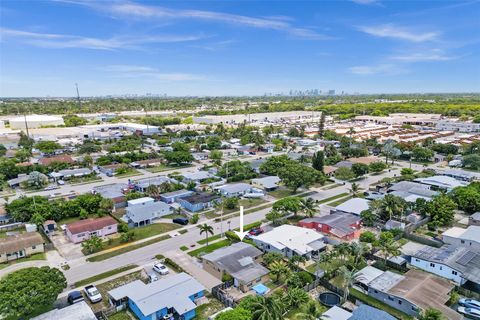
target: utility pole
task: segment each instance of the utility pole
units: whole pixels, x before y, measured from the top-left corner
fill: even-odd
[[[30,139],[28,126],[27,119],[25,112],[24,113],[24,118],[25,126],[28,139],[29,137]]]
[[[223,222],[224,206],[224,200],[222,196],[222,207],[220,223],[221,223],[220,227],[221,231],[221,238],[225,237],[224,236],[223,229]],[[226,179],[228,182],[228,162],[226,162]]]
[[[77,96],[77,106],[79,110],[81,107],[80,97],[79,92],[78,85],[76,82],[75,84]]]

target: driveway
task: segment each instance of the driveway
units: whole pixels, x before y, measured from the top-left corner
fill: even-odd
[[[53,243],[55,247],[59,252],[62,257],[66,260],[71,260],[83,257],[83,253],[81,251],[82,248],[80,244],[75,244],[70,241],[62,232],[57,232],[52,236],[50,238]]]
[[[207,290],[211,292],[212,288],[222,283],[221,281],[203,269],[201,265],[198,261],[187,254],[183,252],[179,251],[168,251],[164,253],[164,256],[169,258],[176,262],[176,263],[188,273],[202,284]]]

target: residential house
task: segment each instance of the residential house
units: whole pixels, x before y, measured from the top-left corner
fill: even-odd
[[[205,152],[193,152],[192,155],[194,159],[194,160],[199,161],[204,160],[208,160],[209,156],[209,154]]]
[[[350,161],[348,160],[344,160],[339,162],[334,165],[337,169],[343,167],[345,167],[351,169],[353,165],[354,164]]]
[[[54,163],[65,163],[71,165],[75,163],[75,162],[70,155],[59,155],[57,156],[47,157],[43,157],[39,160],[39,164],[43,166],[48,166]]]
[[[29,177],[27,174],[18,174],[16,178],[8,180],[7,183],[8,184],[10,188],[16,188],[20,186],[23,183],[28,181]]]
[[[146,192],[148,187],[151,186],[159,186],[165,183],[170,182],[169,178],[165,176],[158,176],[156,177],[140,179],[135,182],[135,189],[140,192]]]
[[[323,235],[313,230],[296,226],[288,225],[282,225],[270,231],[261,234],[257,236],[252,236],[252,239],[259,249],[266,252],[277,252],[289,258],[296,255],[302,256],[306,258],[311,258],[318,255],[326,246]]]
[[[158,158],[154,158],[156,159],[148,159],[131,162],[129,165],[134,168],[146,168],[158,166],[162,164],[162,159]]]
[[[282,180],[277,176],[266,176],[268,177],[258,178],[252,179],[251,182],[253,186],[264,190],[268,192],[271,191],[275,190],[279,187],[278,183]]]
[[[155,202],[148,202],[139,205],[129,206],[126,208],[126,212],[122,219],[124,221],[131,227],[139,227],[151,224],[155,219],[159,218],[172,213],[172,208],[170,205],[160,201]]]
[[[299,226],[316,230],[316,231],[331,235],[344,240],[351,240],[359,237],[360,233],[361,223],[361,218],[356,215],[342,212],[338,212],[333,214],[317,217],[307,218],[298,222]]]
[[[221,195],[229,198],[234,197],[240,197],[252,191],[252,186],[246,183],[233,183],[231,184],[227,184],[216,188],[216,189]]]
[[[333,176],[335,172],[338,168],[334,166],[330,166],[326,165],[325,167],[324,165],[323,171],[326,176],[331,177]]]
[[[203,298],[205,289],[199,282],[189,275],[185,273],[180,273],[146,284],[139,279],[109,291],[108,292],[109,299],[111,303],[117,310],[121,310],[127,307],[134,313],[137,318],[141,320],[162,319],[177,319],[190,320],[195,317],[198,300]]]
[[[0,225],[2,225],[10,223],[11,219],[11,217],[7,212],[4,205],[0,205]]]
[[[127,165],[123,163],[119,163],[115,164],[112,164],[100,166],[98,166],[98,170],[108,176],[113,176],[119,168],[123,168],[127,167]]]
[[[449,244],[460,247],[466,247],[476,251],[480,251],[480,226],[470,226],[466,229],[457,227],[453,227],[445,231],[442,235],[442,239],[444,243]]]
[[[172,192],[166,193],[160,195],[160,200],[166,203],[171,204],[175,202],[177,202],[178,199],[192,195],[194,192],[189,190],[183,189],[175,191]]]
[[[143,197],[141,198],[134,199],[127,201],[127,206],[130,207],[139,206],[143,206],[154,202],[156,200],[150,197]]]
[[[32,318],[31,320],[48,320],[57,319],[80,320],[97,320],[97,318],[92,310],[89,306],[87,302],[83,301],[70,305],[60,309],[57,308]]]
[[[445,245],[439,248],[431,247],[425,245],[423,248],[412,254],[410,264],[415,267],[437,275],[455,282],[459,286],[464,285],[469,282],[468,287],[480,289],[480,254],[465,247],[461,247],[450,245]]]
[[[253,146],[246,145],[244,146],[240,146],[236,148],[239,155],[256,155],[256,154],[258,150],[257,148]]]
[[[416,202],[417,199],[421,198],[429,201],[435,196],[439,194],[439,191],[431,190],[431,186],[415,182],[407,181],[402,181],[395,184],[388,188],[387,193],[402,198],[408,202]]]
[[[450,192],[452,190],[457,187],[460,187],[468,185],[468,183],[456,179],[449,176],[445,176],[438,175],[434,176],[425,178],[418,178],[414,179],[414,181],[422,184],[428,185],[432,187],[432,190],[438,190]]]
[[[67,180],[73,177],[83,177],[92,174],[92,170],[88,168],[79,168],[75,169],[69,169],[61,170],[57,172],[53,172],[49,174],[55,181],[62,179]]]
[[[117,232],[117,226],[118,224],[116,220],[109,216],[95,219],[89,218],[91,219],[82,220],[71,223],[66,226],[66,236],[74,243],[79,243],[84,241],[94,236],[103,237]]]
[[[210,178],[214,178],[215,176],[207,171],[196,171],[198,172],[189,173],[185,173],[181,175],[183,178],[182,182],[186,183],[193,182],[198,184],[205,180]]]
[[[218,249],[209,254],[202,256],[203,266],[205,270],[221,280],[226,275],[233,277],[233,282],[234,286],[245,292],[249,291],[253,285],[268,280],[269,270],[261,265],[259,262],[263,253],[253,246],[243,242],[238,242],[226,247]]]
[[[366,199],[360,198],[352,198],[335,207],[331,212],[334,213],[338,213],[340,212],[352,214],[359,216],[360,215],[362,211],[367,210],[369,209],[369,205],[370,201]]]
[[[361,304],[351,312],[345,310],[340,307],[335,306],[324,312],[320,318],[320,320],[396,320],[396,318],[384,311],[370,306],[366,304]]]
[[[480,180],[480,173],[477,173],[460,169],[451,169],[449,170],[437,171],[437,174],[451,177],[462,181],[471,182],[475,180]]]
[[[394,308],[412,316],[418,316],[424,310],[431,308],[437,309],[450,320],[461,320],[463,317],[445,304],[450,298],[449,294],[455,287],[452,283],[445,279],[440,278],[432,274],[417,270],[412,269],[403,275],[389,271],[382,271],[370,266],[368,266],[357,273],[357,285],[360,285],[368,295]],[[366,269],[375,269],[376,273]]]
[[[250,166],[254,172],[259,173],[261,173],[260,170],[261,165],[266,162],[267,158],[263,158],[261,159],[256,159],[250,162]]]
[[[220,197],[218,195],[209,193],[197,193],[184,197],[178,198],[177,201],[181,206],[191,212],[196,212],[212,207],[216,203],[220,201]]]
[[[480,212],[476,212],[470,216],[468,221],[468,225],[479,226],[480,226]]]
[[[44,252],[44,242],[45,242],[40,234],[36,232],[28,232],[16,235],[0,238],[0,263],[14,260],[30,256],[34,254]]]
[[[124,191],[128,189],[128,185],[123,183],[116,183],[112,184],[99,186],[93,188],[92,192],[100,194],[104,198],[111,199],[114,203],[114,208],[116,209],[125,207],[127,204]]]

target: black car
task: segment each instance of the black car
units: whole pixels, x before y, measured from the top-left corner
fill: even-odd
[[[189,221],[188,220],[187,218],[175,218],[174,220],[173,218],[173,223],[176,223],[182,225],[187,225]]]
[[[73,291],[68,294],[68,299],[67,299],[69,304],[74,304],[79,302],[84,301],[84,298],[81,292],[79,291]]]

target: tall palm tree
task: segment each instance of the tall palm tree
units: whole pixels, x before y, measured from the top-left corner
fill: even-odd
[[[271,297],[262,297],[257,301],[252,304],[252,309],[254,310],[252,314],[252,320],[282,320],[282,308],[277,298]]]
[[[348,296],[350,287],[356,282],[360,280],[364,276],[358,275],[357,276],[357,271],[354,269],[350,270],[346,267],[342,265],[339,269],[343,282],[342,281],[344,294],[343,296],[344,302],[347,301]]]
[[[369,252],[369,248],[367,244],[363,243],[359,242],[361,243],[353,243],[350,245],[352,254],[354,255],[354,265],[357,266],[357,265],[363,257],[365,254]]]
[[[389,194],[381,200],[380,199],[379,210],[383,220],[391,219],[398,216],[399,217],[405,212],[406,208],[406,202],[402,198]]]
[[[287,275],[292,271],[290,269],[284,260],[280,260],[272,262],[269,266],[270,272],[270,273],[276,277],[275,282],[278,282],[282,276]]]
[[[146,190],[146,194],[151,197],[155,199],[157,199],[159,198],[161,193],[160,188],[156,185],[149,185]]]
[[[201,236],[204,232],[205,233],[206,239],[206,245],[208,248],[208,240],[209,234],[212,235],[213,235],[213,227],[205,223],[203,224],[198,226],[198,227],[200,230],[200,234]]]
[[[322,313],[320,309],[318,307],[315,301],[312,300],[305,304],[302,309],[302,312],[297,314],[296,319],[303,320],[316,320],[320,317]]]
[[[393,241],[386,241],[384,242],[379,243],[378,247],[382,252],[384,259],[384,263],[386,264],[389,257],[396,257],[400,255],[401,253],[399,245]]]
[[[315,202],[312,197],[308,197],[306,198],[302,198],[301,203],[301,209],[306,216],[313,217],[315,214]]]

